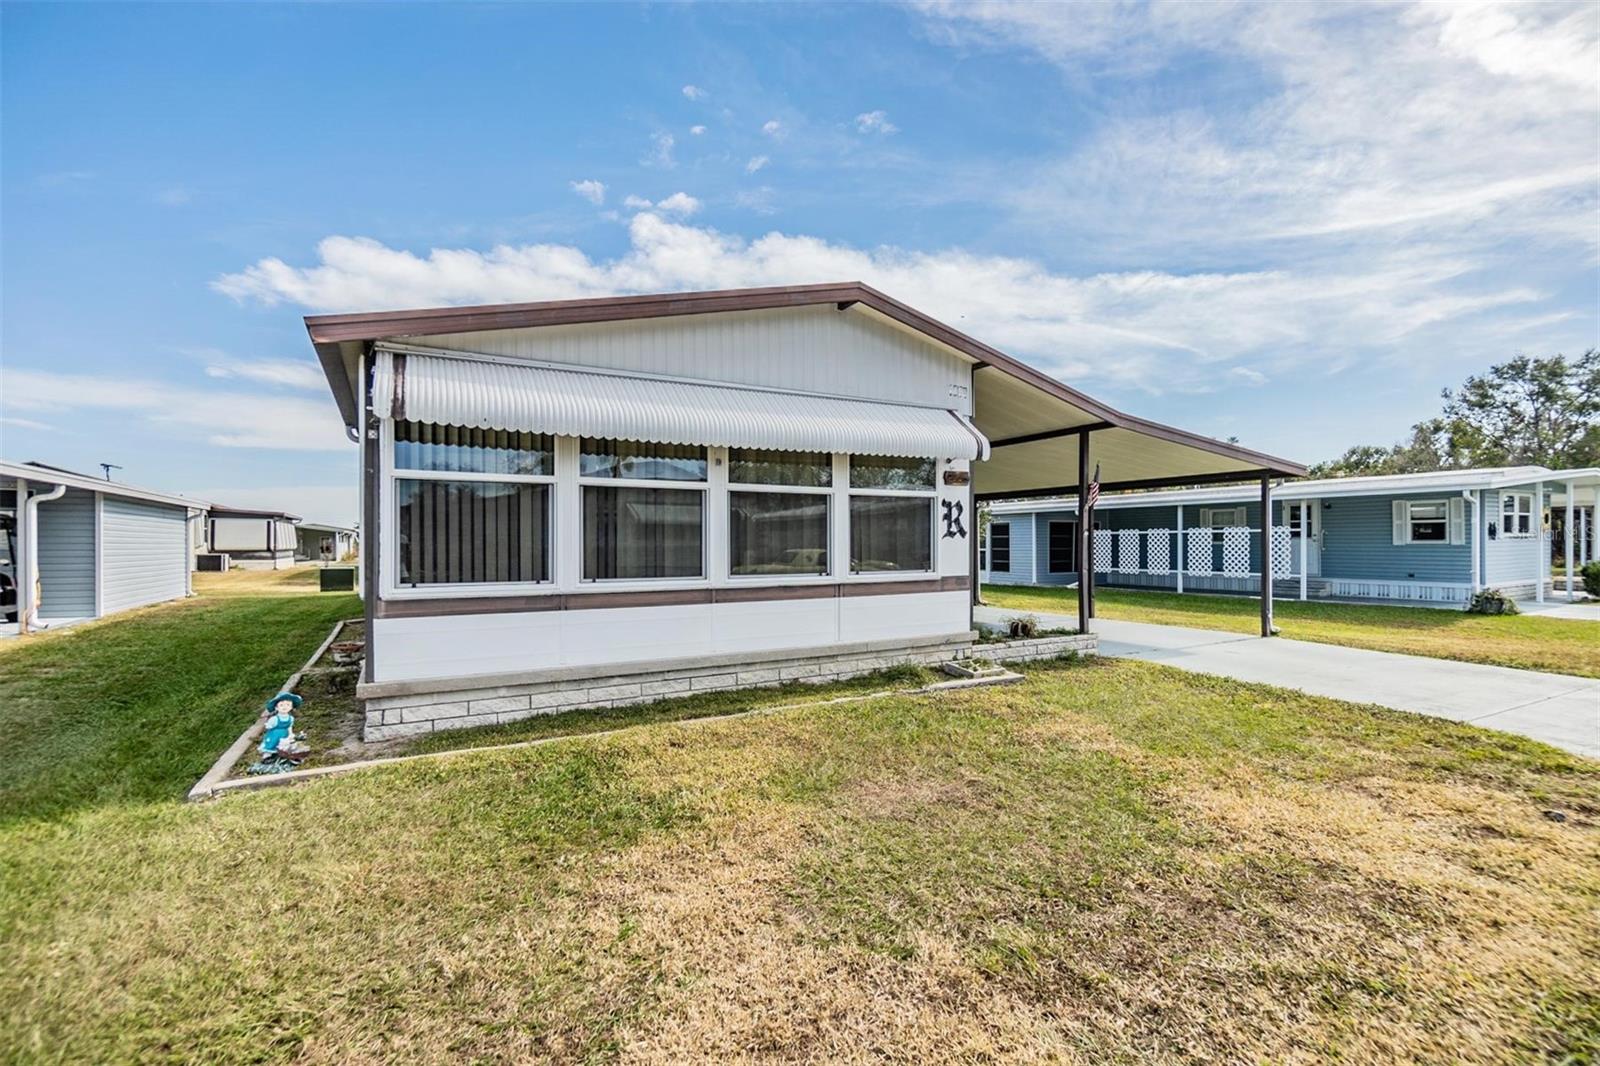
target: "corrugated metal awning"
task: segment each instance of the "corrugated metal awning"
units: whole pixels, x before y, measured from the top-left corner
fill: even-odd
[[[379,412],[407,420],[473,427],[668,443],[941,458],[986,459],[989,444],[969,420],[949,410],[646,377],[412,353],[381,352],[374,372],[373,401]]]

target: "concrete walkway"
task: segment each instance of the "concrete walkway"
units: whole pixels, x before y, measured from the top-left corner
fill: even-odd
[[[1268,639],[1223,631],[1098,619],[1093,627],[1099,636],[1102,656],[1145,659],[1184,669],[1301,690],[1307,693],[1426,714],[1526,736],[1575,753],[1600,759],[1600,680],[1276,638]],[[1045,627],[1076,628],[1076,615],[1030,612]],[[977,622],[1000,623],[1022,612],[979,606],[975,611]]]

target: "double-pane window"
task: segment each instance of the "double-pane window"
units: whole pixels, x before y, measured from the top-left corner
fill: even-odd
[[[988,528],[989,569],[993,572],[1010,573],[1011,526],[1009,522],[997,522],[991,521]]]
[[[1509,536],[1530,536],[1534,531],[1533,516],[1533,495],[1529,493],[1511,493],[1503,497],[1503,532]]]
[[[580,445],[579,468],[582,502],[583,580],[590,581],[704,577],[705,488],[708,451],[703,447],[583,438]],[[659,482],[699,482],[699,487],[676,487]]]
[[[1409,538],[1412,543],[1443,542],[1448,539],[1448,517],[1447,504],[1443,501],[1411,502],[1408,508],[1409,530]]]
[[[545,435],[402,421],[395,424],[394,483],[398,584],[404,587],[439,585],[542,582],[550,580],[550,487],[553,464],[553,439]]]
[[[1048,526],[1048,572],[1054,574],[1073,572],[1077,569],[1076,564],[1076,523],[1061,521],[1049,521]]]
[[[830,454],[733,448],[729,453],[729,571],[732,576],[783,575],[828,575],[829,557],[832,459]]]
[[[850,540],[852,573],[932,571],[933,511],[936,498],[936,459],[869,456],[850,456]]]

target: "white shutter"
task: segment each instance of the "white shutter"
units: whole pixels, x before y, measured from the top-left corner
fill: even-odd
[[[1449,499],[1448,515],[1449,521],[1448,528],[1449,543],[1456,545],[1465,544],[1464,525],[1464,500],[1458,496]]]
[[[1392,502],[1392,544],[1397,545],[1405,545],[1409,540],[1408,506],[1405,501],[1397,500]]]

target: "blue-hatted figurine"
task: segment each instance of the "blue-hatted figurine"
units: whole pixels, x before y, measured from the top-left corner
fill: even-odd
[[[293,712],[299,708],[303,702],[301,696],[288,692],[282,692],[266,701],[265,731],[258,749],[265,760],[277,759],[297,764],[304,758],[308,749],[302,741],[304,735],[296,735],[293,730],[295,720]]]

